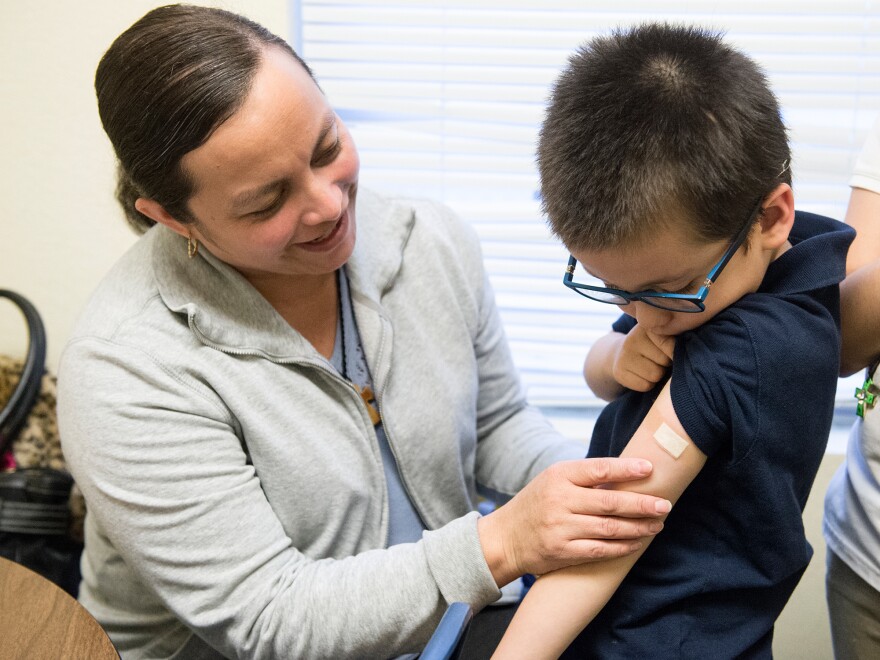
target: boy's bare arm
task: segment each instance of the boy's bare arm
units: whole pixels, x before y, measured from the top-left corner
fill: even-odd
[[[880,291],[880,194],[862,188],[853,188],[845,221],[856,229],[857,234],[847,256],[847,277],[841,284],[841,320],[842,328],[841,375],[850,375],[869,365],[880,356],[880,333],[876,332],[880,324],[880,299],[875,292]]]
[[[598,339],[588,352],[584,365],[584,377],[591,390],[603,400],[610,401],[618,397],[626,389],[644,392],[649,390],[662,379],[672,361],[674,338],[661,336],[646,331],[638,323],[627,335],[612,331]]]
[[[545,575],[537,580],[522,603],[492,658],[557,658],[605,605],[645,548],[635,554],[617,559],[562,569]],[[626,484],[626,488],[632,491],[661,496],[675,502],[703,467],[707,457],[689,440],[674,411],[668,383],[621,455],[649,459],[655,466],[650,478]]]
[[[588,386],[595,395],[606,401],[610,401],[616,398],[624,391],[624,387],[614,378],[612,372],[614,358],[625,338],[623,334],[612,331],[601,337],[592,345],[585,359],[583,371],[585,380]]]

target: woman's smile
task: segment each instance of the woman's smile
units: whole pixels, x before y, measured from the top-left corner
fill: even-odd
[[[349,208],[347,208],[333,226],[326,232],[317,238],[309,241],[297,243],[296,247],[312,252],[326,252],[335,249],[339,243],[343,240],[349,227]]]

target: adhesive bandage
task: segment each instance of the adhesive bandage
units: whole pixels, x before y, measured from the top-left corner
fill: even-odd
[[[677,460],[688,446],[688,441],[680,436],[664,422],[660,426],[654,433],[653,436],[662,449],[668,453]]]

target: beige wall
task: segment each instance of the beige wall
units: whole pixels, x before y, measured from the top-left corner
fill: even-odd
[[[809,566],[777,623],[773,647],[775,660],[829,660],[833,657],[824,587],[826,549],[821,530],[824,496],[831,478],[844,459],[841,454],[827,454],[822,463],[804,513],[804,522],[808,539],[815,551]]]
[[[99,123],[93,88],[93,76],[98,61],[115,36],[151,8],[167,3],[153,0],[42,0],[37,2],[11,1],[0,2],[0,206],[0,288],[12,289],[28,297],[40,311],[47,328],[49,346],[48,365],[54,369],[79,310],[102,275],[136,238],[124,221],[114,199],[114,155]],[[245,13],[283,37],[289,32],[287,0],[236,0],[223,2],[202,2]],[[21,318],[8,302],[0,304],[0,352],[23,356],[26,344]]]
[[[94,70],[100,57],[115,36],[148,9],[163,3],[140,0],[88,0],[78,3],[65,0],[4,2],[0,7],[0,107],[0,288],[11,288],[29,297],[42,312],[49,336],[49,366],[54,368],[77,314],[99,279],[136,237],[125,224],[113,198],[113,156],[98,119],[92,86]],[[779,623],[775,650],[778,658],[830,658],[830,646],[822,583],[824,552],[820,529],[822,497],[831,474],[841,459],[840,455],[827,457],[806,513],[807,528],[817,555]],[[287,35],[289,19],[286,0],[240,0],[216,4],[247,14],[280,35]],[[23,354],[25,341],[20,318],[7,303],[0,306],[0,353]]]

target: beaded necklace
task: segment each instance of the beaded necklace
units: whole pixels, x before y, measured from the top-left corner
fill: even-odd
[[[346,317],[343,310],[343,294],[340,280],[343,276],[341,270],[337,272],[338,304],[338,315],[339,321],[338,326],[340,334],[342,371],[341,374],[343,378],[349,381],[358,392],[367,408],[373,427],[381,423],[381,419],[374,393],[369,385],[363,386],[353,382],[347,374],[356,370],[349,368],[346,335]]]

